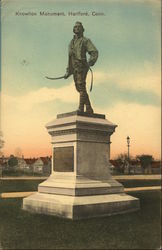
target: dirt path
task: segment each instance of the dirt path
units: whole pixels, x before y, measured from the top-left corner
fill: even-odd
[[[113,176],[114,179],[119,180],[161,180],[161,175],[121,175],[117,176]]]
[[[11,192],[9,193],[2,193],[0,194],[0,198],[21,198],[26,197],[32,194],[37,193],[35,192]],[[124,190],[127,194],[127,192],[142,191],[160,190],[161,188],[161,186],[152,186],[150,187],[142,187],[128,188],[124,188]]]

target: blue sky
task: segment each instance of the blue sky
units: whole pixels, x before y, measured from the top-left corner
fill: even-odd
[[[5,96],[4,101],[4,109],[6,109],[6,105],[11,105],[10,112],[14,109],[18,120],[28,111],[23,106],[27,106],[29,101],[32,105],[30,113],[38,113],[42,116],[41,111],[49,115],[43,115],[47,119],[51,119],[59,113],[75,110],[78,102],[73,84],[72,77],[67,80],[51,81],[45,79],[45,75],[52,76],[59,76],[64,74],[67,66],[68,45],[73,35],[72,30],[73,26],[76,21],[81,21],[85,29],[85,36],[91,39],[99,51],[99,57],[97,63],[93,68],[94,72],[94,88],[90,95],[95,111],[109,113],[115,109],[118,110],[120,105],[132,105],[136,105],[141,110],[146,109],[146,114],[155,108],[154,113],[159,114],[160,98],[160,15],[160,1],[156,0],[152,1],[137,0],[129,1],[124,0],[104,1],[26,1],[7,0],[2,2],[2,92]],[[40,16],[39,11],[60,12],[64,12],[66,16]],[[89,16],[83,17],[80,16],[76,17],[67,16],[69,11],[80,12],[88,11]],[[25,12],[31,11],[37,13],[37,16],[15,16],[16,11]],[[61,93],[71,86],[71,96],[64,98]],[[103,12],[105,16],[91,16],[92,11],[99,12]],[[4,118],[4,125],[12,117],[7,114]],[[54,97],[48,98],[43,97],[48,95],[50,90]],[[31,96],[36,97],[39,101],[31,100]],[[88,77],[87,86],[89,90],[90,79]],[[22,104],[20,100],[24,99],[27,103]],[[21,103],[21,111],[18,103],[14,101]],[[117,118],[117,123],[122,122]],[[29,121],[33,118],[29,116]],[[153,126],[149,128],[153,131]],[[125,134],[130,132],[125,130]],[[159,122],[157,114],[157,122]]]

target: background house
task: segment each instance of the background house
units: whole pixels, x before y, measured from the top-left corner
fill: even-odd
[[[34,163],[32,164],[33,170],[34,173],[45,174],[47,175],[50,174],[51,170],[51,157],[38,157],[40,158],[36,159]]]
[[[29,168],[30,170],[29,165],[26,161],[22,155],[22,158],[17,158],[18,162],[18,166],[17,164],[18,169],[23,170],[29,170]]]
[[[31,176],[35,174],[41,175],[48,176],[51,174],[52,156],[48,157],[30,158],[19,157],[15,157],[14,155],[9,156],[11,157],[6,157],[4,156],[0,157],[0,176],[5,175],[26,175],[24,174],[31,175]],[[152,160],[148,168],[143,171],[140,160],[136,159],[131,159],[129,163],[129,167],[127,164],[126,166],[126,161],[123,161],[119,159],[113,159],[115,160],[110,160],[110,171],[112,175],[125,174],[160,174],[161,172],[161,161],[158,161]]]
[[[152,174],[161,174],[161,161],[153,161],[151,164],[151,168]]]

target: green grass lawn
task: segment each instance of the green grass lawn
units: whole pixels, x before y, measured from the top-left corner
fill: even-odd
[[[0,193],[7,192],[21,192],[25,191],[23,192],[30,191],[37,191],[38,189],[38,184],[44,181],[40,179],[36,180],[29,180],[31,179],[27,180],[3,180],[3,178],[0,182]]]
[[[126,188],[139,187],[154,186],[160,186],[161,184],[161,180],[137,180],[129,179],[131,180],[118,180],[118,182],[119,182]]]
[[[35,214],[30,213],[21,209],[22,205],[22,199],[0,199],[0,236],[2,249],[80,249],[159,249],[160,245],[160,191],[150,191],[140,193],[134,191],[133,196],[140,198],[141,207],[140,211],[132,213],[101,218],[96,218],[77,221],[73,221],[50,216]]]

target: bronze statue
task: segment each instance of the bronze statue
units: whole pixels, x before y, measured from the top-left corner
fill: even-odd
[[[86,107],[86,112],[92,115],[93,111],[86,88],[86,79],[87,73],[90,68],[90,66],[93,66],[97,60],[98,56],[98,51],[90,40],[83,36],[84,29],[82,23],[80,22],[76,22],[73,31],[75,35],[74,36],[70,43],[69,48],[69,56],[68,65],[65,76],[63,77],[66,79],[71,75],[73,75],[74,80],[76,89],[80,94],[80,101],[78,111],[83,112],[84,112],[84,104]],[[87,52],[90,56],[89,60],[87,62],[86,54]]]

